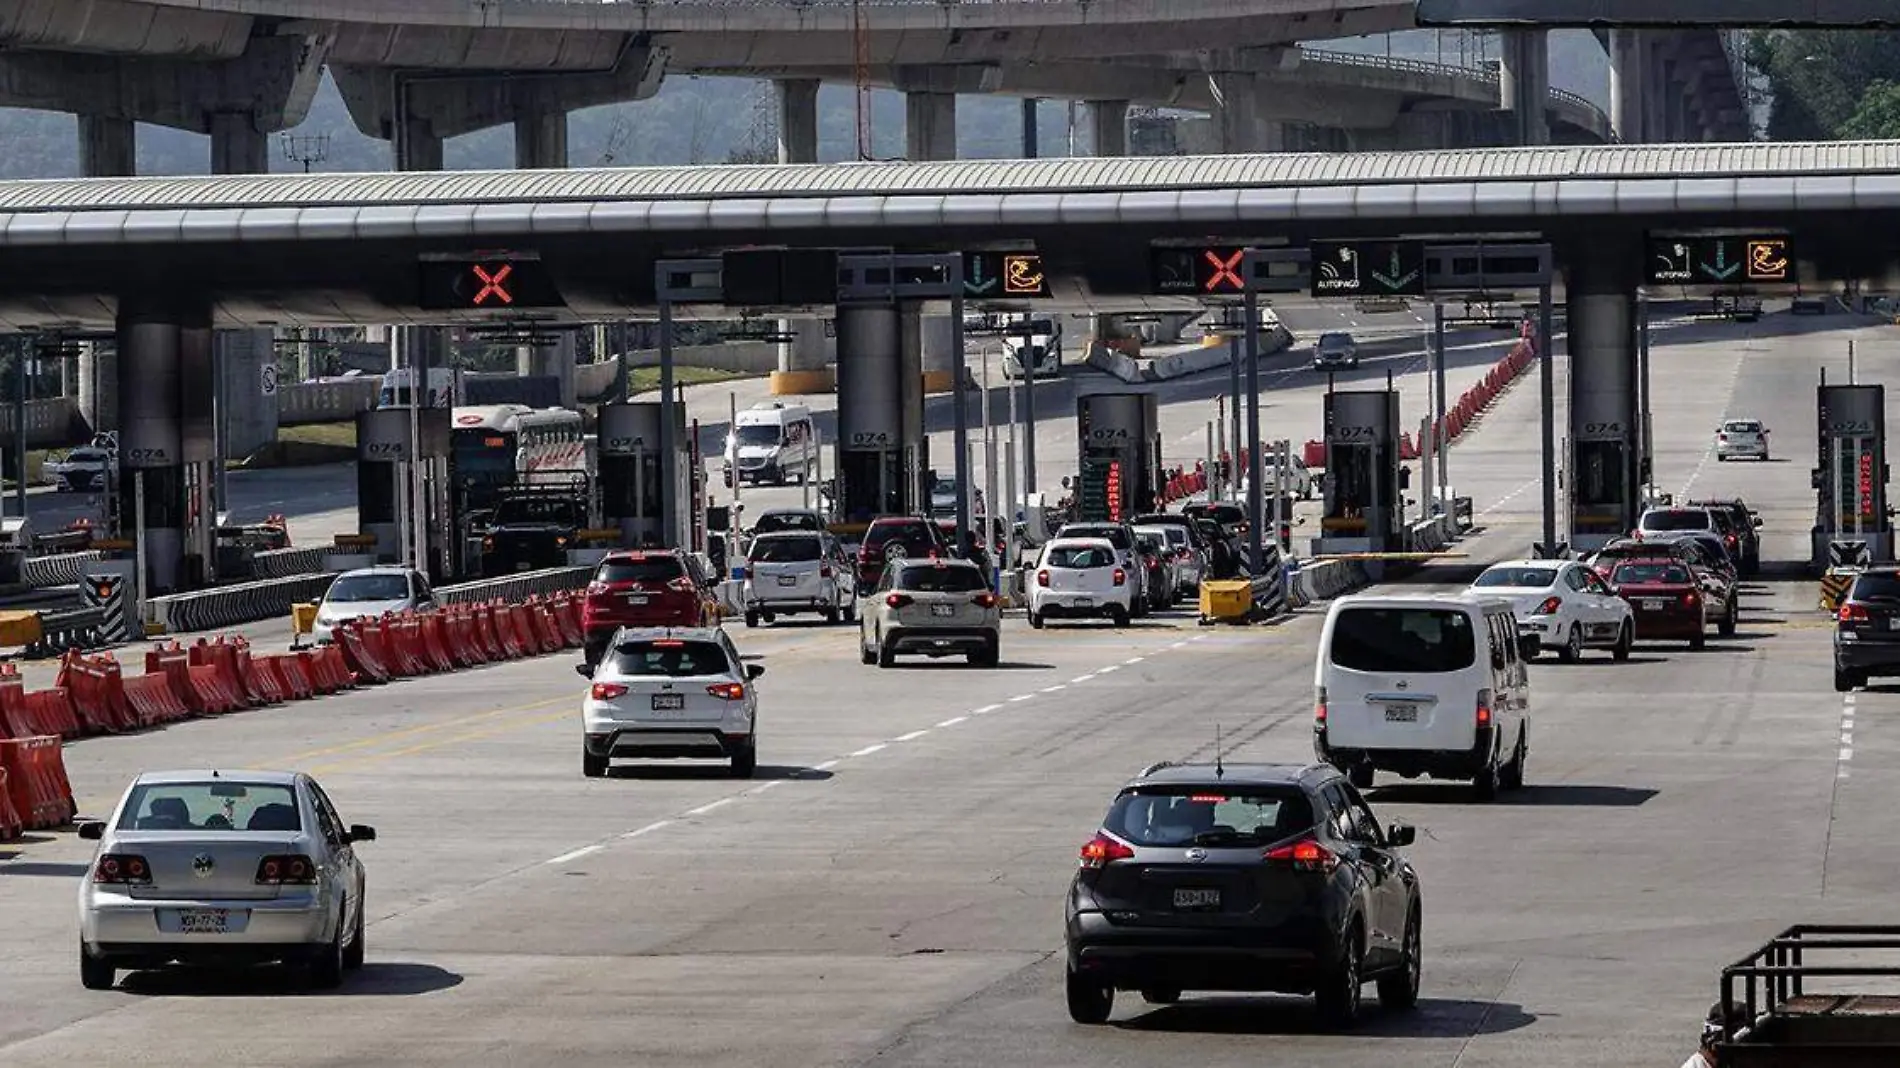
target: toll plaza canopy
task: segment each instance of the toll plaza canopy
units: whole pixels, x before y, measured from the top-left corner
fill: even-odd
[[[533,171],[96,179],[0,183],[0,320],[19,326],[109,322],[126,296],[199,300],[212,293],[219,323],[410,321],[453,322],[493,311],[424,299],[420,260],[508,249],[533,256],[558,299],[510,310],[554,318],[611,316],[652,307],[654,260],[751,244],[954,250],[1006,245],[1036,248],[1056,287],[1065,279],[1087,295],[1150,294],[1148,247],[1210,238],[1269,244],[1367,236],[1543,235],[1557,246],[1627,246],[1638,260],[1646,232],[1747,227],[1793,231],[1804,278],[1884,276],[1894,251],[1867,236],[1884,228],[1866,213],[1900,214],[1900,143],[1847,143],[1573,147],[1425,152]]]

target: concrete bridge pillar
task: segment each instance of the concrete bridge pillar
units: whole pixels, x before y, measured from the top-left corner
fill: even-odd
[[[441,171],[444,165],[443,138],[429,119],[410,115],[397,117],[394,121],[392,152],[395,169],[404,172]],[[450,351],[448,330],[437,327],[393,326],[388,330],[392,368],[400,361],[405,366],[413,367],[423,360],[430,367],[449,366]]]
[[[1258,79],[1250,72],[1216,72],[1210,75],[1216,105],[1213,116],[1219,154],[1242,154],[1277,151],[1283,148],[1283,131],[1280,123],[1263,123],[1258,106],[1260,90]]]
[[[778,111],[778,162],[782,164],[813,164],[818,162],[818,96],[821,83],[818,79],[782,79],[775,82]]]
[[[220,457],[233,459],[245,457],[275,440],[279,429],[277,393],[264,394],[261,387],[266,366],[275,366],[277,356],[272,329],[220,330],[213,335],[212,359],[216,390]],[[239,112],[221,112],[211,116],[211,168],[214,174],[268,173],[269,167],[269,136],[257,128],[254,114]],[[218,508],[225,507],[223,469],[217,469]]]
[[[1572,546],[1593,549],[1628,531],[1635,524],[1640,501],[1638,454],[1640,442],[1636,388],[1637,307],[1635,294],[1640,283],[1640,245],[1636,234],[1595,235],[1564,250],[1570,373],[1569,429],[1573,469],[1566,483],[1570,488]]]
[[[533,170],[562,169],[569,165],[567,112],[554,103],[541,102],[527,109],[514,120],[516,168]],[[524,377],[554,377],[559,383],[559,402],[562,407],[573,409],[577,402],[576,373],[576,333],[564,330],[555,335],[551,344],[522,346],[516,349],[517,374]]]
[[[1500,107],[1516,116],[1516,144],[1524,147],[1550,144],[1548,113],[1549,91],[1548,34],[1541,30],[1512,30],[1504,32],[1500,76]]]
[[[956,159],[956,93],[921,90],[906,92],[906,156],[912,163]],[[954,365],[952,323],[948,317],[932,316],[923,318],[918,328],[921,340],[923,389],[927,393],[949,392],[955,388],[957,377]],[[905,309],[906,317],[917,315],[915,309]]]
[[[1644,76],[1648,65],[1645,61],[1645,41],[1640,31],[1629,29],[1612,29],[1610,33],[1610,83],[1612,132],[1619,142],[1636,143],[1648,140],[1648,133],[1645,127],[1646,88]]]
[[[1129,100],[1096,100],[1088,102],[1090,124],[1095,155],[1099,157],[1118,157],[1128,155],[1128,122]]]
[[[774,395],[822,394],[835,389],[835,376],[831,368],[831,352],[822,321],[814,319],[778,320],[777,329],[791,338],[777,343],[777,367],[769,385]],[[778,111],[778,161],[782,164],[813,164],[818,162],[818,95],[821,82],[816,79],[782,79],[775,82]]]
[[[80,170],[83,177],[110,177],[133,176],[136,172],[136,125],[131,119],[81,114],[78,119]]]

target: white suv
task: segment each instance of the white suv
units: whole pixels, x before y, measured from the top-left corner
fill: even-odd
[[[1028,620],[1032,628],[1040,629],[1048,618],[1081,617],[1108,618],[1118,627],[1129,624],[1137,587],[1121,563],[1113,543],[1101,538],[1057,538],[1045,545],[1036,566],[1034,583],[1029,586]]]
[[[983,571],[967,559],[898,559],[889,561],[872,591],[861,600],[859,608],[861,662],[887,668],[892,666],[900,653],[920,653],[934,658],[964,654],[973,667],[994,667],[998,665],[1001,627],[1000,605]]]
[[[691,758],[728,760],[734,777],[751,778],[756,767],[756,679],[764,673],[763,666],[744,663],[728,637],[718,628],[622,629],[614,637],[597,668],[582,664],[576,670],[592,684],[583,705],[583,774],[591,779],[607,775],[612,758]]]
[[[1725,422],[1716,434],[1715,453],[1719,462],[1739,457],[1747,457],[1765,461],[1769,459],[1768,430],[1758,419],[1733,419]]]

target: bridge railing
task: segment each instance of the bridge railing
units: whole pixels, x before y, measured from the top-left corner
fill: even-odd
[[[1357,67],[1370,70],[1384,70],[1463,80],[1492,87],[1499,86],[1501,75],[1496,66],[1474,68],[1403,57],[1394,57],[1302,47],[1301,52],[1302,59],[1322,63]],[[1551,88],[1548,93],[1551,100],[1575,109],[1588,117],[1587,125],[1593,125],[1600,131],[1608,131],[1610,118],[1604,111],[1587,98],[1567,90]]]

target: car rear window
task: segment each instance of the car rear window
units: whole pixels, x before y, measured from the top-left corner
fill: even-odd
[[[1126,550],[1132,547],[1128,531],[1119,525],[1104,525],[1074,524],[1063,527],[1058,537],[1097,538],[1106,540],[1120,549]]]
[[[285,784],[218,781],[140,784],[134,788],[117,824],[118,830],[201,832],[239,831],[243,830],[297,832],[303,828],[294,790]]]
[[[1309,799],[1296,787],[1214,785],[1210,786],[1144,786],[1120,795],[1102,825],[1110,834],[1138,846],[1157,847],[1216,846],[1266,846],[1313,829],[1315,818]]]
[[[1408,673],[1432,673],[1462,670],[1476,662],[1476,645],[1470,618],[1464,612],[1452,609],[1368,606],[1343,608],[1335,619],[1330,654],[1332,664],[1353,671]]]
[[[1090,569],[1111,567],[1114,563],[1116,558],[1111,550],[1094,547],[1059,547],[1050,549],[1046,566],[1069,569]]]
[[[1691,580],[1687,569],[1678,564],[1658,562],[1638,562],[1619,565],[1612,574],[1613,584],[1689,584]]]
[[[946,593],[975,592],[988,589],[983,576],[975,567],[955,566],[904,567],[899,571],[895,588],[911,592]]]
[[[893,540],[900,540],[909,542],[930,540],[929,526],[921,521],[900,523],[874,524],[867,530],[864,540],[864,545],[880,545]]]
[[[1900,573],[1888,572],[1872,572],[1863,574],[1857,578],[1850,596],[1850,600],[1865,601],[1900,601]]]
[[[724,650],[718,643],[704,640],[649,639],[624,642],[614,648],[612,668],[616,673],[627,676],[692,677],[722,674],[728,671],[730,666]]]
[[[822,528],[817,516],[807,513],[791,512],[789,513],[768,513],[760,518],[754,528],[754,534],[764,534],[783,531],[817,531]]]
[[[1556,582],[1557,570],[1552,568],[1502,566],[1489,569],[1478,577],[1472,586],[1485,588],[1506,587],[1545,588]]]
[[[752,545],[749,552],[749,559],[754,562],[782,563],[809,562],[821,559],[821,543],[819,538],[814,536],[783,536],[757,539]]]
[[[600,564],[595,576],[595,581],[606,583],[666,583],[686,576],[680,560],[676,557],[664,555],[636,558],[610,558]]]
[[[1712,520],[1707,510],[1692,510],[1654,511],[1645,514],[1641,521],[1642,529],[1652,531],[1687,531],[1711,529]]]

